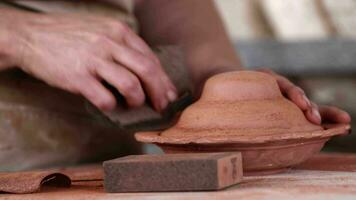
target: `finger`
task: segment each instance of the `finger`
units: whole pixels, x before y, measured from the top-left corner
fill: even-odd
[[[303,90],[299,87],[286,78],[277,74],[271,70],[267,68],[262,68],[264,69],[259,69],[260,72],[263,72],[272,75],[276,80],[279,86],[282,93],[286,96],[293,102],[301,109],[305,111],[311,108],[311,103],[309,99],[306,96]]]
[[[177,90],[175,86],[170,79],[166,74],[162,66],[160,61],[147,44],[139,37],[134,33],[131,30],[132,34],[126,34],[124,38],[125,43],[130,47],[148,57],[154,61],[160,69],[162,69],[164,76],[161,77],[163,82],[164,82],[167,87],[168,91],[166,95],[167,95],[168,99],[172,102],[177,99]]]
[[[128,34],[125,38],[125,43],[130,47],[146,56],[147,56],[155,62],[162,70],[163,68],[161,64],[161,63],[157,57],[152,51],[141,38],[134,34]],[[166,86],[168,91],[166,95],[169,101],[172,102],[177,99],[177,90],[176,88],[170,79],[166,74],[164,71],[162,72],[166,75],[161,77]]]
[[[291,88],[296,87],[291,81],[286,78],[279,75],[274,75],[274,77],[275,77],[280,88],[282,92],[282,93],[286,94]]]
[[[285,95],[301,109],[304,111],[309,110],[307,109],[311,108],[311,103],[309,99],[306,96],[303,90],[299,87],[294,84],[286,78],[275,74],[274,76],[276,79],[282,93]]]
[[[132,34],[127,34],[125,38],[125,42],[128,46],[145,55],[149,57],[159,66],[163,69],[160,61],[157,57],[153,52],[142,39],[135,34],[134,33]],[[177,90],[175,86],[172,82],[168,76],[163,76],[162,79],[165,83],[168,88],[167,96],[170,102],[171,101],[172,102],[177,99]]]
[[[309,100],[306,96],[303,90],[300,88],[296,86],[293,86],[291,87],[287,89],[289,90],[285,91],[287,97],[298,106],[301,110],[305,111],[311,108],[311,104]]]
[[[80,94],[81,94],[93,104],[101,110],[104,111],[108,111],[114,109],[116,105],[116,101],[114,97],[99,81],[94,78],[84,78],[79,81],[78,80],[78,85],[77,87]]]
[[[159,64],[160,62],[156,55],[153,52],[149,46],[138,36],[133,31],[129,29],[127,34],[125,34],[123,38],[126,45],[143,54],[144,55],[149,56],[154,61]]]
[[[160,65],[158,65],[153,61],[147,57],[130,48],[120,45],[116,45],[113,52],[113,56],[115,60],[137,75],[143,83],[145,91],[147,92],[156,110],[162,111],[167,105],[169,100],[168,95],[171,92],[176,93],[171,88],[172,82],[168,86],[166,81],[168,78]]]
[[[110,37],[120,45],[123,41],[127,47],[131,48],[137,52],[138,52],[152,60],[155,64],[161,68],[165,76],[162,76],[162,81],[166,84],[164,85],[168,88],[169,92],[167,92],[167,96],[171,102],[177,99],[177,90],[175,86],[170,79],[163,70],[163,69],[159,60],[148,45],[146,44],[144,40],[131,30],[130,28],[126,27],[127,28],[122,28],[120,29],[125,30],[121,37]]]
[[[102,62],[101,66],[96,68],[96,74],[113,86],[119,91],[121,95],[123,95],[125,99],[127,104],[131,107],[137,107],[143,104],[145,100],[145,96],[144,91],[138,78],[134,74],[118,64],[107,62]]]
[[[318,106],[314,103],[311,103],[311,108],[306,111],[305,114],[306,118],[311,122],[315,124],[320,125],[321,123],[321,116],[319,112]]]
[[[351,118],[349,114],[346,112],[336,107],[330,106],[321,106],[319,109],[322,119],[323,122],[343,123],[349,123],[351,122]]]
[[[112,40],[117,42],[119,45],[123,43],[129,47],[151,58],[154,62],[159,63],[159,61],[155,54],[152,51],[149,46],[145,43],[143,39],[142,39],[133,31],[132,31],[130,27],[125,24],[115,21],[111,23],[109,23],[110,27],[110,29],[112,29],[111,33],[109,36]]]

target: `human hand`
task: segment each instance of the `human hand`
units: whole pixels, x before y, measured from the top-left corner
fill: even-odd
[[[304,91],[299,87],[294,84],[286,78],[268,69],[262,69],[258,71],[267,73],[275,77],[280,88],[282,93],[299,107],[304,113],[307,119],[311,122],[319,125],[322,123],[350,123],[351,119],[350,115],[346,112],[336,107],[332,106],[319,106],[313,102],[310,101],[306,96]]]
[[[11,16],[11,23],[15,23],[14,30],[11,35],[17,47],[12,56],[15,64],[28,73],[46,82],[50,85],[75,93],[82,95],[100,109],[104,111],[114,109],[116,101],[113,95],[101,82],[104,81],[115,87],[125,99],[128,105],[134,107],[142,105],[147,95],[151,101],[155,109],[159,111],[163,110],[169,102],[176,100],[176,88],[164,71],[158,59],[144,41],[139,37],[125,24],[117,20],[99,16],[90,16],[67,14],[48,14],[18,13]]]

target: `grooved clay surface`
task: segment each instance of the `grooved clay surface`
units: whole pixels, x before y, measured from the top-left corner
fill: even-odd
[[[129,156],[109,161],[104,162],[104,184],[106,192],[141,192],[164,191],[185,191],[216,190],[224,188],[240,182],[242,178],[242,162],[241,153],[218,153],[186,154],[158,155],[145,155]]]

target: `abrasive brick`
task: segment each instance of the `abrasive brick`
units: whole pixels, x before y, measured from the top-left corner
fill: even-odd
[[[177,154],[151,155],[133,155],[107,161],[103,163],[104,171],[104,187],[107,192],[147,192],[170,191],[192,191],[219,190],[240,182],[242,178],[242,160],[241,153],[237,152],[227,152],[225,153],[199,153]]]

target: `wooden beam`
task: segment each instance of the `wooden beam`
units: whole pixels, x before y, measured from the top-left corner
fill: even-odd
[[[293,40],[316,39],[327,38],[330,34],[320,14],[320,11],[314,0],[260,0],[261,3],[266,16],[268,19],[278,39],[285,40]]]
[[[233,40],[246,39],[252,39],[269,38],[273,36],[273,35],[261,13],[258,6],[258,0],[215,0],[216,6],[220,12],[230,36]]]
[[[338,36],[349,38],[356,38],[356,1],[354,0],[337,0],[339,1],[331,0],[321,0],[322,5],[328,15],[330,21],[333,25],[333,26],[336,30]]]

